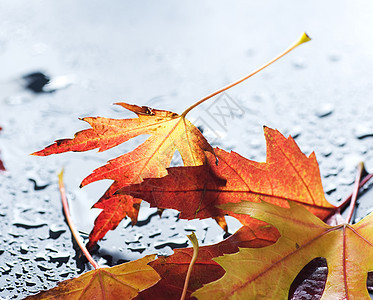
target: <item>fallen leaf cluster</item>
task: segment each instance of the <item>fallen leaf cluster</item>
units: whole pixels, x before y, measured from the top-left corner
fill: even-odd
[[[81,248],[95,269],[80,276],[60,283],[56,288],[29,297],[29,299],[175,299],[195,298],[208,299],[369,299],[368,288],[372,288],[373,254],[373,212],[356,224],[350,224],[353,208],[360,189],[373,175],[368,173],[361,181],[362,171],[356,180],[353,194],[337,207],[327,201],[324,194],[318,165],[314,152],[308,156],[302,153],[292,137],[285,138],[279,131],[264,126],[267,149],[266,162],[257,162],[246,158],[235,152],[212,147],[199,130],[185,116],[190,110],[215,95],[245,80],[301,44],[310,39],[305,33],[298,41],[276,58],[244,78],[202,99],[180,114],[168,111],[123,103],[116,104],[136,114],[137,118],[125,119],[114,119],[98,117],[83,118],[92,128],[79,131],[73,138],[59,140],[33,155],[44,156],[72,151],[78,152],[96,149],[100,152],[110,149],[140,135],[150,135],[138,148],[114,159],[95,170],[81,182],[81,186],[105,179],[113,180],[112,184],[94,206],[102,210],[96,220],[86,247],[91,250],[108,231],[115,229],[123,218],[128,217],[136,224],[141,201],[146,201],[161,211],[174,208],[180,212],[179,218],[188,219],[214,218],[223,229],[227,230],[226,215],[237,218],[243,225],[236,233],[219,243],[198,248],[198,243],[192,241],[194,248],[178,249],[171,256],[163,257],[148,256],[138,260],[110,268],[101,268],[90,260],[85,247]],[[175,151],[180,153],[184,166],[169,167]],[[339,213],[351,202],[352,209],[346,222]]]
[[[325,199],[318,166],[314,152],[309,156],[304,155],[291,137],[286,138],[276,130],[263,127],[267,144],[267,161],[260,163],[244,158],[237,153],[211,147],[196,128],[184,118],[174,113],[124,104],[120,104],[137,113],[138,119],[115,120],[100,118],[86,118],[93,128],[76,133],[74,139],[59,140],[35,155],[46,155],[68,151],[83,151],[95,148],[105,150],[142,133],[152,133],[151,137],[133,151],[111,161],[106,165],[97,169],[83,181],[83,185],[108,177],[115,181],[99,202],[103,211],[96,221],[95,228],[102,224],[112,224],[104,229],[99,237],[116,226],[125,215],[131,215],[130,211],[137,211],[132,215],[136,217],[140,201],[145,200],[152,206],[163,209],[171,208],[180,211],[180,218],[191,219],[212,217],[221,221],[226,214],[236,217],[244,226],[231,237],[215,245],[201,247],[190,281],[187,292],[188,297],[223,299],[284,299],[288,297],[293,282],[304,267],[315,259],[326,258],[327,275],[309,294],[327,299],[368,298],[367,275],[373,268],[370,258],[373,253],[373,226],[371,214],[356,225],[340,224],[333,227],[323,222],[340,212],[340,207],[335,207]],[[192,254],[192,248],[175,250],[174,254],[168,257],[160,257],[148,264],[160,275],[160,280],[138,295],[136,299],[176,299],[180,296]],[[180,151],[187,166],[166,168],[176,148]],[[98,278],[101,271],[94,271],[89,277],[92,282]],[[173,130],[179,130],[179,134],[190,137],[172,136]],[[93,245],[98,238],[91,235],[89,245]],[[108,217],[104,223],[100,223],[104,215]],[[115,222],[109,221],[117,214]]]

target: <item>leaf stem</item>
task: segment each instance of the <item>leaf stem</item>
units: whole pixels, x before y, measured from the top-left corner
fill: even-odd
[[[81,238],[72,220],[69,208],[68,202],[66,197],[66,193],[63,180],[63,170],[60,170],[62,171],[58,174],[59,182],[59,189],[63,206],[64,211],[66,219],[71,231],[74,238],[80,248],[85,256],[95,269],[101,268],[100,267],[97,263],[92,257],[87,249],[81,240]]]
[[[360,188],[360,183],[361,177],[363,173],[364,169],[364,163],[362,162],[361,161],[358,165],[358,171],[356,175],[355,183],[354,184],[353,191],[350,204],[350,209],[348,215],[346,219],[346,223],[348,224],[351,222],[353,214],[356,204],[356,202]]]
[[[190,263],[188,269],[184,285],[182,295],[180,299],[180,300],[184,300],[186,296],[188,286],[192,270],[193,266],[194,265],[196,261],[198,256],[199,248],[198,240],[194,232],[192,234],[188,235],[187,236],[192,243],[193,247],[193,255]]]
[[[218,90],[214,92],[203,98],[185,110],[180,116],[184,117],[193,109],[202,103],[211,98],[229,89],[234,86],[235,86],[251,77],[259,72],[276,61],[287,54],[300,45],[311,40],[311,38],[305,33],[303,33],[300,38],[293,43],[293,44],[280,54],[268,62],[252,72],[244,77]]]
[[[351,200],[353,193],[351,193],[337,208],[336,210],[342,211],[347,207]],[[371,173],[367,175],[361,180],[359,187],[359,189],[366,184],[369,180],[373,178],[373,173]]]

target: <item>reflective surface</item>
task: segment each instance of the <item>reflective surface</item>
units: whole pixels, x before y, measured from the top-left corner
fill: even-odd
[[[284,49],[305,30],[314,40],[301,47],[271,67],[220,97],[213,99],[191,112],[189,116],[215,146],[234,150],[248,158],[263,161],[265,157],[265,146],[262,126],[266,125],[280,130],[285,136],[291,133],[304,153],[316,152],[328,200],[335,203],[351,193],[357,162],[364,161],[369,171],[373,172],[373,97],[372,90],[373,62],[372,21],[373,5],[368,1],[351,2],[345,1],[314,1],[309,3],[289,1],[238,1],[234,3],[198,1],[179,2],[165,1],[136,3],[128,1],[104,4],[100,1],[65,1],[61,3],[45,1],[2,1],[0,5],[0,116],[0,144],[1,158],[8,171],[0,173],[0,297],[16,299],[53,286],[58,282],[91,268],[76,256],[70,233],[62,214],[56,174],[63,167],[73,218],[79,230],[87,236],[99,211],[89,209],[111,183],[107,182],[94,183],[82,189],[78,188],[83,178],[107,160],[134,148],[142,139],[138,139],[106,152],[69,153],[43,158],[28,155],[59,138],[72,137],[75,132],[88,127],[78,117],[93,116],[124,118],[132,115],[110,104],[121,101],[180,112],[200,98],[246,74]],[[97,257],[102,265],[136,259],[149,253],[172,254],[172,248],[187,246],[186,234],[194,230],[202,243],[209,244],[222,240],[224,233],[212,220],[178,221],[176,211],[165,211],[161,219],[153,209],[143,208],[138,226],[132,227],[126,219],[101,242]],[[365,197],[357,212],[357,217],[362,218],[373,209],[373,200]],[[239,225],[232,221],[231,232]]]

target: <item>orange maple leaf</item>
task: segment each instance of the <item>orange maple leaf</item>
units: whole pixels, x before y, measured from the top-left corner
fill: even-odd
[[[63,139],[33,154],[43,156],[70,151],[85,151],[97,148],[103,151],[118,145],[136,136],[144,134],[151,134],[150,138],[133,151],[111,161],[106,165],[97,169],[82,182],[82,186],[101,179],[113,179],[114,183],[93,207],[104,209],[96,220],[94,228],[90,235],[90,241],[87,247],[91,247],[105,235],[107,231],[116,227],[127,214],[132,220],[133,224],[136,224],[140,201],[128,195],[115,194],[117,190],[126,185],[140,183],[143,178],[165,176],[175,150],[179,150],[185,166],[196,166],[203,165],[205,161],[205,151],[213,153],[213,150],[199,130],[185,118],[190,111],[209,99],[243,82],[281,58],[302,44],[312,40],[305,32],[302,35],[284,51],[263,65],[247,75],[199,100],[184,111],[181,115],[168,111],[153,109],[145,106],[141,107],[124,103],[116,103],[138,115],[137,119],[118,120],[103,118],[84,118],[93,128],[76,133],[74,139]],[[216,220],[222,228],[226,228],[225,219],[221,216],[216,216]]]
[[[135,297],[142,291],[156,284],[161,278],[154,269],[147,264],[154,260],[156,255],[149,255],[138,260],[126,263],[109,268],[99,268],[88,272],[76,278],[63,281],[56,287],[50,290],[41,292],[38,294],[24,298],[29,300],[46,299],[66,299],[70,300],[79,299],[115,300],[120,299],[131,299]]]
[[[323,294],[321,299],[370,299],[366,286],[368,272],[373,270],[373,214],[369,215],[358,223],[353,225],[343,224],[330,227],[303,207],[289,201],[289,208],[284,208],[268,203],[241,202],[225,204],[223,208],[241,214],[248,214],[252,217],[269,223],[279,230],[281,236],[275,244],[260,249],[242,248],[238,253],[225,255],[214,260],[220,264],[226,272],[222,278],[206,285],[191,295],[201,299],[211,299],[211,294],[216,299],[287,299],[292,282],[305,265],[315,258],[322,257],[326,259],[328,267],[328,274]]]
[[[180,211],[180,218],[190,219],[222,216],[225,212],[216,206],[221,204],[233,202],[248,201],[258,202],[262,200],[281,206],[288,207],[288,201],[302,204],[311,212],[322,219],[326,219],[335,213],[336,208],[325,199],[318,165],[314,152],[308,157],[302,153],[292,138],[286,138],[276,130],[265,127],[264,129],[267,145],[267,161],[262,163],[249,160],[234,152],[227,152],[218,148],[214,149],[216,156],[207,153],[208,162],[205,166],[168,168],[168,175],[162,178],[149,178],[139,184],[126,186],[116,193],[128,194],[142,199],[159,208],[171,208]],[[244,224],[252,224],[252,218],[231,214],[238,218]]]
[[[81,186],[103,179],[110,179],[115,181],[93,207],[104,209],[96,219],[94,228],[91,233],[88,248],[90,248],[110,230],[114,229],[127,214],[131,219],[133,224],[136,224],[140,201],[127,195],[114,195],[116,191],[126,185],[139,183],[146,177],[161,177],[167,174],[166,167],[168,167],[176,150],[180,153],[185,166],[201,166],[205,161],[205,151],[213,153],[213,149],[197,128],[182,115],[168,111],[153,109],[145,106],[141,107],[124,103],[117,104],[137,114],[138,118],[128,119],[111,119],[99,117],[82,118],[93,128],[78,132],[73,139],[62,139],[40,151],[33,153],[35,155],[43,156],[70,151],[85,151],[99,148],[99,152],[107,150],[140,135],[147,134],[151,135],[145,142],[132,151],[110,161],[105,165],[93,171],[93,173],[84,179]]]

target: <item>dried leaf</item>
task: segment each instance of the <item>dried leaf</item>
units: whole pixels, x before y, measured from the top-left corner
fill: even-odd
[[[282,235],[275,244],[261,249],[242,248],[238,253],[225,255],[214,260],[222,266],[226,272],[222,278],[201,288],[192,295],[200,299],[207,299],[214,295],[214,299],[287,299],[291,284],[303,267],[312,260],[319,257],[325,258],[327,262],[328,274],[322,299],[370,299],[366,285],[368,272],[373,270],[373,214],[371,214],[358,223],[353,225],[344,224],[336,226],[329,226],[301,206],[289,201],[290,208],[282,208],[266,202],[258,203],[242,202],[223,205],[224,209],[232,210],[236,213],[249,214],[253,217],[269,223],[276,227]]]
[[[126,263],[109,268],[100,268],[88,272],[78,277],[61,282],[58,286],[50,290],[25,298],[30,300],[43,299],[66,299],[70,300],[79,299],[115,300],[120,299],[131,299],[135,297],[142,291],[152,286],[158,282],[160,278],[156,271],[147,264],[154,260],[156,255],[150,255],[138,260]]]

